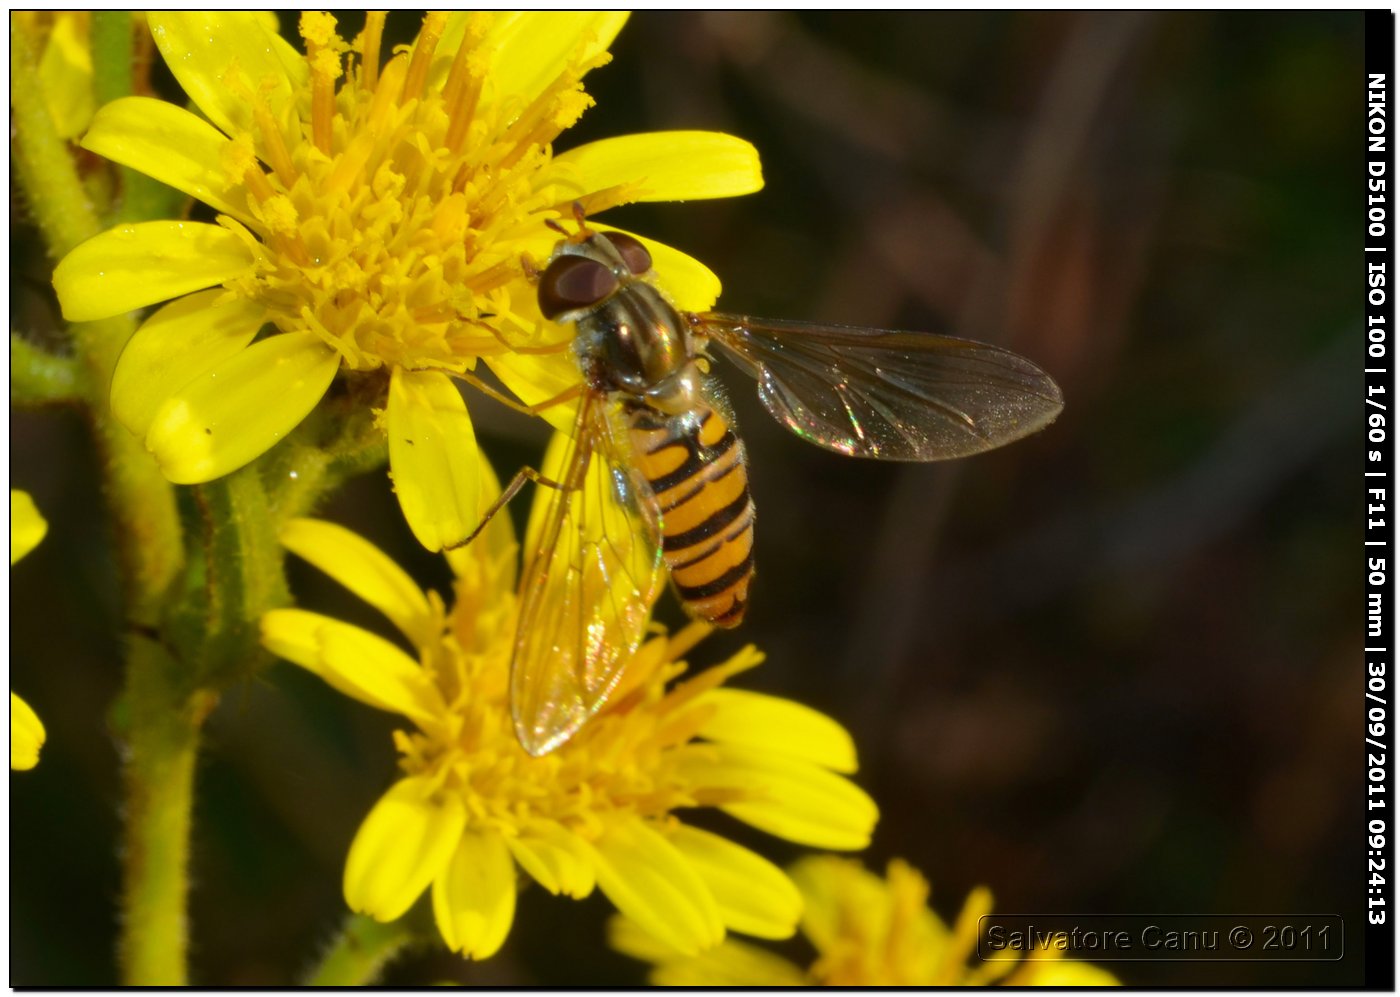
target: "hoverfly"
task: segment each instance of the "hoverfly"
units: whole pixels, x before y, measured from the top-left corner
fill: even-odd
[[[511,680],[512,716],[521,745],[541,756],[568,740],[606,701],[642,637],[666,573],[689,615],[721,627],[735,627],[745,615],[752,578],[754,506],[748,488],[745,453],[723,395],[708,372],[711,345],[756,379],[760,401],[782,425],[812,443],[848,456],[900,461],[932,461],[966,456],[998,447],[1046,427],[1063,407],[1058,385],[1034,363],[999,347],[946,336],[677,311],[655,283],[650,253],[637,238],[615,230],[590,230],[578,209],[578,231],[559,242],[539,277],[537,301],[545,318],[576,326],[573,346],[584,380],[574,427],[550,494],[542,528],[529,538]],[[519,475],[503,501],[523,482]]]

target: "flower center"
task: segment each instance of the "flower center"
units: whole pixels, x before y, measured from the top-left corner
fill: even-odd
[[[239,171],[263,240],[260,265],[233,288],[266,304],[273,322],[284,331],[313,331],[341,355],[347,368],[364,370],[384,366],[466,369],[480,356],[505,352],[512,339],[535,326],[513,310],[510,284],[520,285],[523,274],[516,242],[538,230],[557,207],[547,188],[540,191],[535,179],[551,157],[550,143],[592,103],[579,85],[583,74],[609,58],[578,59],[531,99],[493,92],[482,47],[486,21],[472,19],[450,60],[435,59],[447,17],[429,13],[414,45],[378,67],[384,14],[371,14],[353,49],[339,38],[330,15],[308,13],[301,20],[311,78],[295,101],[298,113],[279,116],[264,94],[250,94],[255,131],[235,139],[229,168]]]
[[[622,811],[646,817],[662,816],[682,806],[714,805],[735,799],[734,791],[694,785],[683,776],[685,753],[707,749],[692,742],[710,712],[682,687],[666,692],[665,684],[682,670],[673,659],[697,637],[684,630],[671,639],[657,638],[640,647],[619,687],[621,694],[574,739],[545,757],[531,757],[519,744],[508,712],[508,680],[516,600],[494,598],[487,617],[478,612],[487,602],[475,598],[459,580],[458,598],[439,645],[421,652],[423,663],[441,690],[446,708],[440,728],[430,732],[395,732],[401,767],[408,775],[431,777],[441,792],[460,795],[472,819],[512,832],[544,821],[561,825],[585,838],[602,832],[607,818]]]

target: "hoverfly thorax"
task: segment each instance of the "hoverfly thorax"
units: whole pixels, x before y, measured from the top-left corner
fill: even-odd
[[[563,240],[541,276],[538,292],[540,309],[546,318],[577,324],[575,347],[588,380],[597,390],[623,393],[662,410],[690,407],[696,380],[687,324],[647,277],[651,269],[651,256],[639,241],[623,233],[593,233],[580,240]]]

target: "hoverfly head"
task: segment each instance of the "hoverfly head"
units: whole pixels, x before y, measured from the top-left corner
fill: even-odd
[[[557,320],[566,313],[596,307],[614,293],[624,282],[647,273],[652,267],[652,255],[638,238],[622,232],[593,230],[588,227],[583,205],[576,201],[572,206],[578,230],[571,233],[558,219],[548,219],[545,225],[565,237],[556,247],[548,264],[539,276],[538,297],[541,311],[547,319]]]

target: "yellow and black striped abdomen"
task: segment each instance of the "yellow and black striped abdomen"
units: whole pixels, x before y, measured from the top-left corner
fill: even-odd
[[[721,627],[736,627],[744,617],[753,570],[753,532],[754,508],[749,492],[743,445],[723,416],[709,407],[680,417],[666,417],[640,406],[630,414],[631,439],[638,469],[650,483],[661,515],[664,558],[678,595],[692,615]]]

